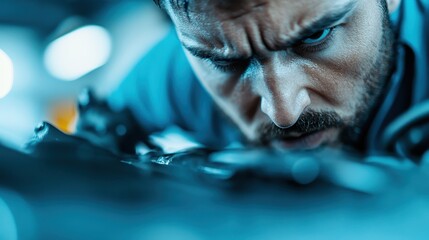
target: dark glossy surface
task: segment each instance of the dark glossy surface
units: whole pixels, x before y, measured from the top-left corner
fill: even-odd
[[[358,155],[332,150],[309,152],[275,152],[263,149],[229,150],[214,152],[203,149],[197,149],[182,153],[164,155],[158,152],[150,152],[143,156],[118,155],[92,144],[80,137],[66,135],[46,123],[39,127],[26,153],[0,146],[0,174],[2,207],[3,234],[13,240],[14,229],[21,239],[172,239],[278,239],[286,236],[295,239],[320,238],[374,239],[378,237],[424,239],[428,232],[426,226],[429,214],[428,188],[425,182],[429,173],[425,166],[418,167],[408,162],[386,157],[363,159]]]

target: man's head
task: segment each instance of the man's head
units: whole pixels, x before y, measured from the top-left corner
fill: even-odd
[[[242,131],[250,141],[268,143],[288,148],[312,148],[325,144],[345,143],[358,134],[380,95],[382,89],[391,72],[394,55],[394,39],[388,16],[399,4],[400,0],[299,0],[165,0],[161,3],[173,21],[186,54],[197,76],[218,105]]]

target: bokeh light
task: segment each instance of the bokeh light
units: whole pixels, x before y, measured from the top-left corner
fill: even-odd
[[[5,52],[0,49],[0,99],[5,97],[11,91],[13,84],[14,73],[12,60],[10,58]]]
[[[105,64],[108,60],[111,52],[111,39],[109,33],[102,27],[94,25],[88,25],[77,29],[53,41],[46,49],[44,57],[44,63],[49,72],[56,78],[67,81],[72,81],[78,79],[83,76]]]

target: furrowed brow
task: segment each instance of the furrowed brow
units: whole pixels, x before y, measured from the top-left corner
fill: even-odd
[[[189,20],[189,8],[190,0],[153,0],[155,1],[159,1],[164,4],[168,2],[168,3],[172,8],[175,12],[176,11],[184,13],[187,17]],[[164,6],[161,4],[162,7],[166,7]]]
[[[231,62],[236,61],[240,61],[249,59],[249,57],[243,56],[232,56],[225,55],[215,51],[202,49],[197,47],[189,46],[185,45],[187,44],[182,44],[184,48],[188,51],[194,56],[203,59],[209,59],[213,61],[229,61]]]
[[[292,38],[288,39],[287,43],[285,45],[289,47],[293,46],[299,43],[299,42],[307,37],[327,28],[329,28],[339,21],[351,15],[352,12],[355,8],[358,2],[354,1],[350,1],[350,2],[336,10],[327,14],[301,30],[298,34]]]
[[[357,2],[353,0],[343,6],[339,7],[338,9],[327,14],[314,22],[308,26],[304,28],[293,37],[288,39],[283,45],[286,48],[295,46],[301,41],[307,37],[313,34],[330,27],[334,24],[343,19],[350,16],[351,12],[356,8]],[[192,46],[187,45],[182,43],[183,47],[188,51],[194,56],[203,59],[209,59],[213,61],[231,61],[229,62],[247,60],[251,57],[247,56],[230,56],[222,54],[214,50],[207,50],[203,48]]]

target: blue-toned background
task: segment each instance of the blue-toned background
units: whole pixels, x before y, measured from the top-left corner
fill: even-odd
[[[77,95],[83,87],[92,86],[98,95],[104,95],[111,91],[141,56],[166,33],[168,21],[150,0],[0,0],[0,139],[10,145],[21,146],[32,133],[33,128],[43,119],[54,123],[65,131],[72,131],[76,115],[74,104]]]
[[[105,152],[65,139],[64,144],[58,144],[53,136],[47,138],[47,144],[30,155],[7,148],[3,144],[19,148],[27,142],[37,124],[45,119],[66,132],[72,132],[77,115],[75,107],[76,98],[83,88],[91,86],[99,96],[106,96],[128,72],[142,55],[169,31],[169,21],[150,0],[0,0],[0,240],[37,239],[274,239],[428,239],[429,206],[427,178],[429,174],[428,155],[422,167],[390,159],[384,159],[388,164],[376,164],[384,161],[353,161],[330,154],[324,157],[329,168],[317,170],[325,174],[312,185],[306,186],[282,179],[244,175],[231,184],[221,181],[214,181],[189,170],[189,165],[185,167],[163,168],[144,165],[139,168],[127,165]],[[292,153],[288,159],[268,159],[266,166],[290,175],[287,160],[295,160]]]

